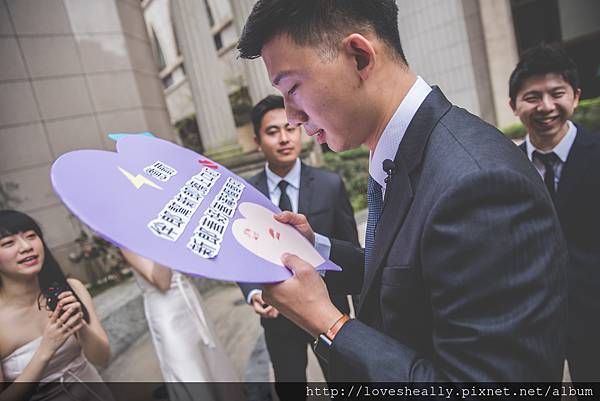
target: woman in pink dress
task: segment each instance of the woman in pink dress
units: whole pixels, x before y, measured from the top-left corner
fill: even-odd
[[[66,279],[43,240],[41,230],[35,221],[25,214],[16,211],[2,210],[0,214],[0,328],[0,400],[114,400],[93,365],[106,365],[109,359],[109,347],[108,338],[95,312],[90,295],[81,282],[74,279]]]

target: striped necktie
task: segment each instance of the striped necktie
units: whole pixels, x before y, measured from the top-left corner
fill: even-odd
[[[279,188],[281,193],[278,207],[283,211],[293,211],[291,200],[288,195],[286,189],[289,184],[286,180],[281,180],[278,185]]]
[[[556,164],[560,161],[559,157],[553,152],[547,153],[546,154],[536,151],[533,152],[533,157],[541,161],[544,166],[545,170],[544,177],[544,182],[553,200],[555,199],[556,192],[555,173]]]
[[[368,181],[368,191],[367,195],[368,205],[368,214],[365,241],[365,278],[367,273],[367,270],[373,262],[373,251],[376,227],[381,215],[383,207],[383,202],[382,189],[379,183],[376,182],[369,174]]]

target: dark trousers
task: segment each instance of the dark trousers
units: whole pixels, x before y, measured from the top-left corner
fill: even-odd
[[[595,382],[600,381],[600,346],[598,343],[599,339],[596,338],[592,341],[591,341],[586,344],[581,342],[576,346],[572,344],[569,349],[567,358],[572,381],[575,382]]]
[[[312,350],[313,338],[308,334],[296,326],[293,330],[287,330],[283,333],[273,330],[265,329],[265,341],[270,357],[273,366],[275,378],[275,388],[279,398],[281,401],[306,400],[306,371],[308,359],[307,352],[307,345],[311,345]],[[317,357],[317,358],[325,376],[327,379],[327,368],[323,361]]]

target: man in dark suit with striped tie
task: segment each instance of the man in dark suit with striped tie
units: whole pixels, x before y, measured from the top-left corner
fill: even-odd
[[[358,244],[357,228],[352,209],[342,180],[337,174],[309,166],[300,161],[299,156],[301,149],[301,127],[288,124],[282,97],[272,95],[266,97],[253,107],[252,116],[256,144],[265,156],[266,164],[263,171],[247,180],[283,210],[304,214],[312,226],[317,228],[321,234]],[[261,317],[261,323],[264,329],[266,343],[273,366],[276,382],[275,386],[280,400],[304,399],[307,361],[307,345],[312,342],[312,337],[282,315],[273,306],[265,305],[261,295],[261,288],[254,284],[239,284],[248,302]],[[349,306],[345,295],[332,295],[332,300],[338,308],[348,314]],[[298,386],[280,385],[281,382],[299,382]],[[325,376],[328,371],[322,365]]]
[[[403,52],[398,29],[398,2],[391,0],[258,0],[249,16],[238,45],[242,58],[262,57],[273,85],[283,94],[289,123],[303,125],[308,133],[338,152],[364,145],[371,150],[369,212],[371,238],[366,246],[367,264],[361,249],[331,238],[330,258],[344,269],[335,280],[323,279],[311,265],[294,255],[282,255],[282,260],[295,274],[284,282],[263,287],[263,298],[317,339],[315,351],[328,360],[329,378],[335,381],[488,381],[561,381],[566,310],[565,244],[552,203],[537,172],[515,145],[492,126],[464,110],[451,104],[438,87],[430,86],[410,68]],[[332,304],[326,290],[354,290],[362,286],[357,318],[351,319]],[[311,239],[315,236],[303,216],[287,212],[278,219],[289,222]]]
[[[510,77],[509,86],[510,106],[525,126],[528,134],[521,148],[532,162],[543,179],[557,212],[566,239],[569,254],[568,273],[569,312],[567,338],[567,354],[572,380],[582,382],[600,381],[600,375],[600,287],[600,134],[588,132],[585,128],[573,123],[570,119],[578,104],[581,92],[576,65],[561,48],[543,44],[526,51]]]

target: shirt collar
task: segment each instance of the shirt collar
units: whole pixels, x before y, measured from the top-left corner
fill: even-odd
[[[408,126],[419,108],[429,93],[432,89],[419,75],[416,81],[400,104],[385,128],[374,150],[371,154],[369,166],[369,173],[377,183],[379,183],[384,191],[386,186],[385,179],[387,175],[382,166],[383,161],[386,159],[394,160],[396,153]]]
[[[528,134],[525,139],[526,145],[527,155],[530,160],[532,160],[533,151],[537,151],[541,153],[547,153],[554,152],[559,158],[563,163],[566,162],[568,155],[573,144],[577,133],[577,128],[571,121],[567,121],[569,128],[566,134],[556,146],[551,150],[547,152],[542,151],[536,148],[532,143]]]
[[[300,185],[301,171],[301,163],[299,158],[297,158],[294,166],[284,178],[280,177],[274,173],[270,170],[268,162],[266,162],[265,167],[269,192],[270,193],[274,192],[278,185],[281,180],[286,180],[290,186],[298,190]]]

